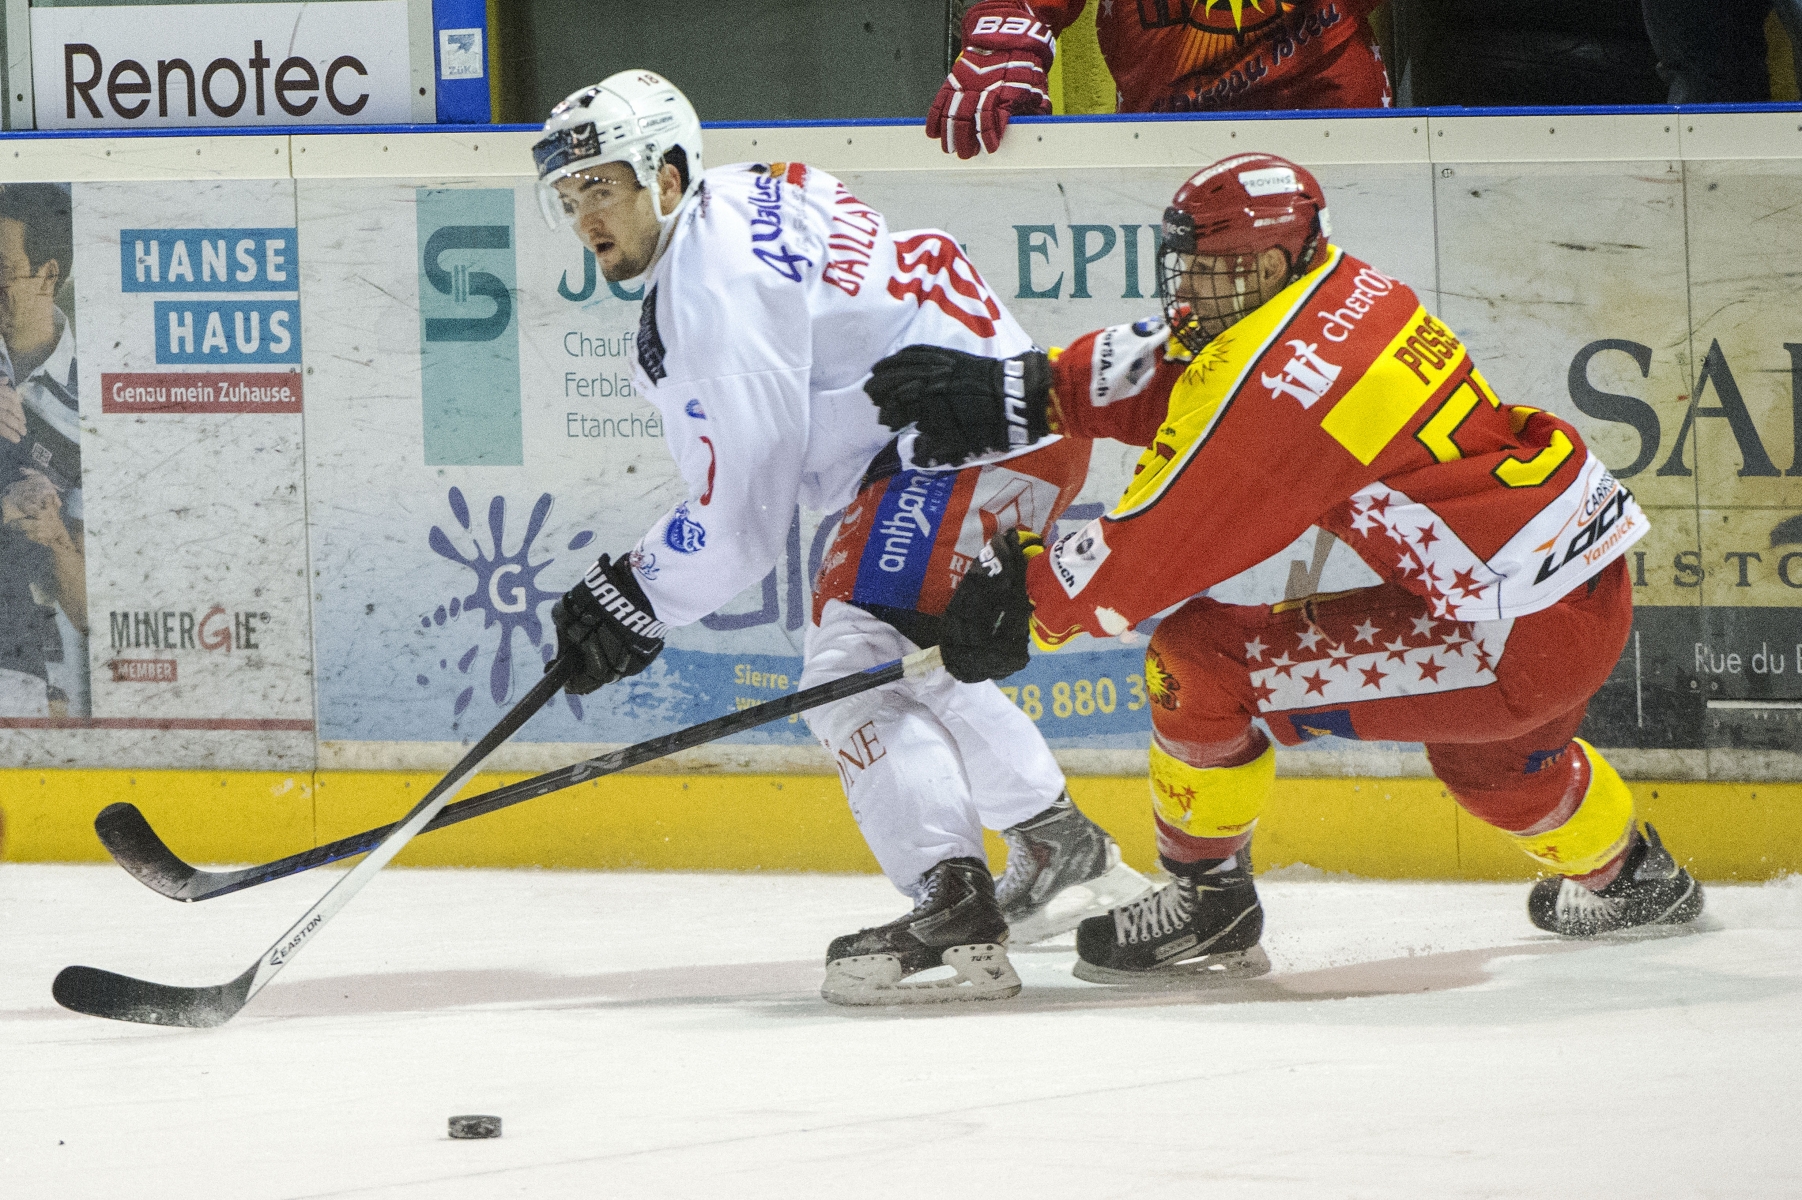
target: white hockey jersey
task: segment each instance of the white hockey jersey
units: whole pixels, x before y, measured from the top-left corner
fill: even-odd
[[[709,171],[680,211],[664,253],[648,276],[635,348],[636,385],[663,414],[666,438],[690,494],[646,533],[631,555],[635,573],[658,618],[672,626],[692,623],[759,581],[779,560],[796,505],[827,512],[848,504],[872,458],[891,438],[861,386],[878,360],[909,344],[929,343],[1000,358],[1024,352],[1032,344],[949,234],[935,230],[895,232],[833,176],[798,163],[736,164]]]

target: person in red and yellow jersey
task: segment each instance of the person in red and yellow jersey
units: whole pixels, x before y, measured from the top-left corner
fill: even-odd
[[[1369,16],[1382,0],[1096,0],[1096,29],[1100,49],[1116,86],[1119,113],[1373,108],[1389,107],[1393,99]],[[1089,0],[983,0],[967,9],[962,26],[962,52],[933,102],[926,133],[963,159],[998,149],[1009,115],[1043,115],[1052,112],[1047,82],[1059,35],[1080,17]]]
[[[1610,673],[1631,631],[1631,589],[1622,554],[1648,530],[1644,512],[1565,420],[1497,395],[1460,341],[1405,284],[1335,246],[1320,185],[1307,170],[1272,155],[1246,154],[1215,163],[1184,182],[1164,216],[1160,268],[1163,319],[1090,332],[1052,356],[1048,388],[1025,398],[984,395],[966,355],[914,347],[877,367],[867,388],[889,425],[913,424],[950,459],[981,447],[951,445],[983,405],[1043,412],[1044,427],[1077,438],[1109,437],[1146,448],[1114,510],[1047,545],[1015,533],[992,539],[947,606],[941,646],[952,674],[994,678],[1025,665],[1028,637],[1050,650],[1078,635],[1133,638],[1138,624],[1173,607],[1149,640],[1146,676],[1152,698],[1151,791],[1160,853],[1172,884],[1080,926],[1078,976],[1099,982],[1263,971],[1262,917],[1246,851],[1275,777],[1273,739],[1291,746],[1323,736],[1424,743],[1433,769],[1465,810],[1506,832],[1548,874],[1529,894],[1529,917],[1543,929],[1578,936],[1697,917],[1702,890],[1636,817],[1629,789],[1599,752],[1575,736],[1589,700]],[[1222,604],[1206,590],[1287,547],[1312,526],[1341,539],[1381,580],[1369,587],[1262,607]]]

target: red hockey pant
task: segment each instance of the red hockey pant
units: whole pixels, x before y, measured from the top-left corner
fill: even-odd
[[[1189,812],[1189,801],[1167,796],[1173,787],[1203,799],[1233,772],[1270,771],[1266,741],[1251,721],[1262,716],[1277,740],[1291,746],[1328,734],[1365,740],[1423,742],[1434,771],[1464,809],[1493,826],[1517,835],[1552,828],[1571,816],[1591,788],[1593,751],[1569,753],[1588,701],[1612,671],[1631,629],[1631,589],[1624,561],[1617,561],[1548,609],[1513,620],[1462,622],[1432,617],[1428,601],[1390,584],[1276,607],[1226,605],[1206,598],[1190,601],[1157,627],[1149,647],[1146,677],[1153,700],[1153,778],[1161,851],[1181,862],[1224,857],[1248,841],[1251,821],[1203,823],[1187,834],[1164,815]],[[1618,777],[1605,764],[1594,769],[1609,776],[1619,793]],[[1173,783],[1159,784],[1159,762]]]

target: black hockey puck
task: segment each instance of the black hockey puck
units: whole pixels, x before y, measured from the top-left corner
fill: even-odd
[[[449,1137],[456,1139],[476,1139],[497,1138],[501,1136],[502,1128],[502,1120],[499,1116],[487,1115],[462,1115],[449,1117]]]

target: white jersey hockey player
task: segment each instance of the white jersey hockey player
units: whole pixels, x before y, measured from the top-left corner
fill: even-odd
[[[658,655],[666,629],[699,620],[763,578],[781,556],[795,507],[845,512],[818,580],[801,687],[860,670],[929,645],[958,576],[996,528],[1027,525],[1043,533],[1080,487],[1089,444],[1050,440],[958,470],[930,471],[912,435],[891,436],[861,387],[875,362],[911,344],[935,344],[1003,360],[1031,346],[950,235],[934,230],[895,233],[836,178],[798,163],[740,164],[703,171],[700,122],[678,89],[652,72],[634,69],[573,94],[554,109],[534,150],[547,220],[570,223],[609,281],[643,277],[644,299],[635,345],[637,387],[662,412],[669,446],[690,492],[622,559],[602,558],[553,610],[561,647],[583,663],[568,689],[580,694],[641,670]],[[938,671],[811,711],[807,719],[838,765],[855,818],[885,874],[916,902],[914,911],[892,924],[835,939],[828,953],[826,999],[853,1004],[1010,996],[1020,988],[1004,944],[1057,933],[1145,888],[1109,838],[1071,805],[1060,770],[1034,725],[990,683],[966,684]],[[982,827],[1001,829],[1011,849],[999,896],[983,860]],[[902,980],[941,964],[955,967],[960,984]]]

